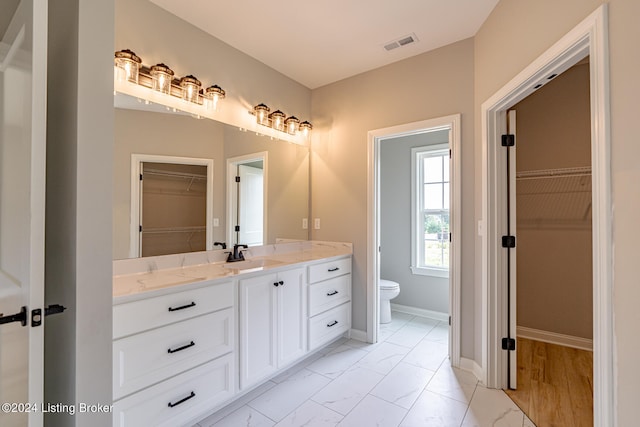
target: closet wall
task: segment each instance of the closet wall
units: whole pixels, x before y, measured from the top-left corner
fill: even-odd
[[[567,71],[515,106],[517,117],[516,181],[517,233],[517,326],[589,339],[592,339],[592,275],[590,138],[589,65],[586,60]]]
[[[142,256],[151,256],[200,251],[206,250],[206,226],[207,166],[143,162],[142,169],[144,179],[141,181],[142,189]]]

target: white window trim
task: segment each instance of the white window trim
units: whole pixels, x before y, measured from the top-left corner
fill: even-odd
[[[445,278],[449,277],[450,268],[426,267],[419,266],[418,259],[420,255],[419,244],[418,222],[421,215],[418,215],[418,206],[421,198],[418,194],[418,190],[417,186],[420,170],[419,162],[421,157],[418,155],[426,152],[439,152],[450,149],[448,142],[418,147],[411,148],[411,218],[411,263],[410,268],[411,274]],[[450,175],[449,180],[451,186],[451,167],[449,170]],[[449,213],[451,212],[451,200],[450,198]]]

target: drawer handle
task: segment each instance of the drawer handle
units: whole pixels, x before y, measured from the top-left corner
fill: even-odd
[[[179,405],[196,396],[196,395],[192,390],[190,394],[190,395],[174,403],[170,402],[168,404],[169,407],[172,408]]]
[[[328,269],[328,272],[334,272],[339,270],[339,267],[336,267]]]
[[[189,304],[178,307],[175,308],[171,307],[168,308],[168,311],[171,312],[177,311],[192,307],[196,306],[196,302],[192,302]]]
[[[328,327],[332,327],[338,324],[339,322],[336,320],[335,319],[332,323],[325,325]]]
[[[195,342],[193,341],[190,342],[190,343],[181,347],[175,349],[171,349],[171,348],[167,350],[170,354],[178,352],[194,346],[195,346]]]
[[[335,290],[326,294],[327,296],[331,296],[335,295],[339,293],[337,290]]]

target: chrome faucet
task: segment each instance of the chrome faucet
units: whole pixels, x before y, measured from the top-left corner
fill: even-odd
[[[241,261],[245,260],[243,252],[240,248],[248,249],[248,246],[244,244],[235,244],[233,248],[233,252],[229,252],[228,259],[227,257],[227,262],[234,262]]]

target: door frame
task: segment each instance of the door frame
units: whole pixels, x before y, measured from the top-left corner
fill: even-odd
[[[594,422],[596,426],[615,425],[614,398],[612,274],[612,219],[611,196],[609,83],[607,7],[603,4],[481,105],[482,145],[482,218],[479,225],[482,237],[482,341],[481,380],[490,388],[506,388],[506,352],[500,349],[499,341],[506,333],[506,297],[504,265],[505,257],[499,241],[506,220],[504,206],[504,183],[498,179],[506,173],[501,157],[500,135],[506,130],[506,110],[532,93],[538,84],[545,84],[551,74],[560,74],[588,55],[590,59],[591,149],[592,157],[593,246],[594,392]]]
[[[377,284],[379,280],[379,245],[380,224],[379,205],[380,177],[380,142],[385,139],[412,135],[429,131],[450,129],[451,168],[450,206],[451,248],[449,278],[449,313],[451,320],[449,343],[449,356],[453,367],[460,367],[460,330],[461,242],[461,114],[447,116],[374,130],[368,132],[367,240],[367,323],[366,340],[372,344],[378,341],[379,290]]]
[[[131,155],[131,187],[130,194],[131,194],[129,258],[136,258],[141,257],[140,233],[139,228],[141,221],[141,208],[140,175],[142,172],[142,163],[148,162],[155,163],[163,163],[205,166],[207,167],[206,216],[206,250],[213,250],[213,173],[214,163],[213,159],[143,154],[134,154]]]
[[[235,231],[233,231],[232,219],[237,205],[237,193],[235,190],[235,180],[236,172],[235,167],[240,164],[249,163],[256,161],[263,161],[263,242],[267,242],[268,230],[268,209],[268,151],[263,151],[245,155],[228,158],[226,166],[226,179],[227,183],[226,200],[227,207],[226,232],[227,243],[233,247],[234,235]]]

